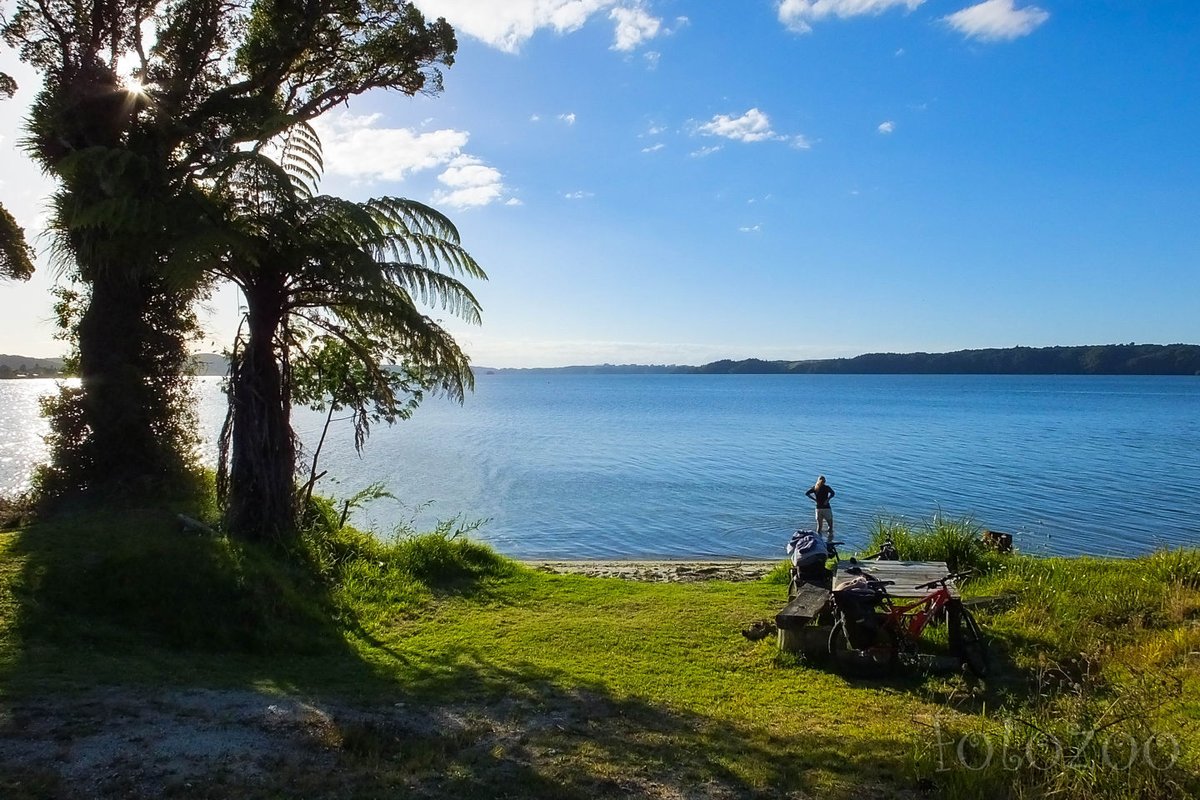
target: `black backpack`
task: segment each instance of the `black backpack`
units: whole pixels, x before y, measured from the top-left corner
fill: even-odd
[[[858,578],[833,591],[834,603],[845,626],[846,637],[854,649],[865,649],[876,641],[883,616],[877,609],[887,593],[882,585],[865,578]]]

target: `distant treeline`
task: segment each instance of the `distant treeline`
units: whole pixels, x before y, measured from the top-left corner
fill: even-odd
[[[60,358],[38,358],[16,355],[0,354],[0,380],[14,378],[51,378],[64,377],[64,360]],[[194,356],[192,373],[196,375],[226,375],[228,368],[228,361],[222,355],[205,353]]]
[[[1200,375],[1200,345],[1180,344],[1158,345],[1132,344],[1120,345],[963,350],[947,353],[872,353],[849,358],[797,361],[749,359],[716,361],[700,366],[660,365],[604,365],[525,369],[499,369],[477,368],[476,373],[500,372],[594,374],[644,374],[648,373],[699,374],[1032,374],[1067,375]]]
[[[35,358],[16,355],[0,354],[0,379],[61,377],[63,373],[63,360],[56,358]]]
[[[801,361],[765,361],[754,359],[739,361],[719,361],[692,369],[700,373],[899,374],[1012,374],[1095,375],[1200,375],[1200,344],[1146,345],[1129,344],[1090,346],[964,350],[947,353],[873,353],[850,358]]]

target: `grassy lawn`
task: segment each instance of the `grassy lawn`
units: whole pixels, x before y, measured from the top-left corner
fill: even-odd
[[[977,615],[993,638],[998,674],[984,685],[971,685],[959,674],[842,675],[830,666],[779,654],[772,637],[753,643],[739,634],[752,621],[772,618],[787,598],[779,578],[747,583],[656,584],[533,572],[462,540],[431,536],[386,546],[348,532],[312,540],[302,556],[285,559],[235,542],[181,534],[169,514],[147,514],[35,526],[0,534],[0,664],[4,702],[14,706],[117,687],[135,697],[201,688],[303,700],[322,714],[298,745],[312,757],[234,788],[220,771],[169,790],[178,797],[374,796],[584,797],[1041,797],[1190,797],[1197,791],[1200,709],[1200,554],[1184,551],[1125,561],[1010,558],[996,563],[965,594],[1014,594],[1015,605]],[[51,768],[0,779],[5,797],[72,795]],[[1120,742],[1136,742],[1137,759],[1115,757]],[[1047,749],[1054,741],[1068,748],[1060,764]]]

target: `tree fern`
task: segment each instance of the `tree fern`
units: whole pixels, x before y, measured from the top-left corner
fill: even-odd
[[[221,479],[229,526],[286,532],[294,522],[295,506],[280,492],[289,491],[295,463],[295,438],[290,429],[290,404],[295,397],[314,404],[326,402],[351,410],[357,447],[362,447],[373,420],[391,422],[411,412],[415,394],[437,389],[460,401],[473,382],[469,361],[451,335],[423,309],[439,309],[474,324],[481,320],[480,304],[461,278],[486,279],[484,271],[462,246],[457,230],[446,216],[423,204],[398,198],[382,198],[361,203],[316,193],[323,161],[318,137],[309,126],[287,130],[270,146],[234,153],[208,178],[216,232],[196,240],[197,248],[185,257],[238,285],[246,299],[246,317],[234,352],[226,435],[222,435]],[[335,352],[345,363],[334,369],[329,360]],[[310,467],[309,491],[317,469]]]

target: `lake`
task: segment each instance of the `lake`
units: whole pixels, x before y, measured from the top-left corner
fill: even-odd
[[[971,517],[982,527],[1014,533],[1017,548],[1034,553],[1127,555],[1163,546],[1200,545],[1200,380],[1195,377],[799,375],[592,375],[501,373],[478,375],[476,390],[462,406],[443,399],[427,400],[412,419],[390,427],[376,426],[362,456],[355,454],[347,422],[335,428],[322,459],[324,493],[344,498],[375,481],[402,500],[378,499],[359,512],[355,522],[386,537],[401,522],[426,530],[439,519],[485,520],[473,536],[516,558],[781,557],[790,531],[812,525],[812,504],[802,493],[822,473],[837,493],[833,505],[839,538],[860,546],[878,517],[900,517],[918,526],[936,514]],[[52,381],[2,381],[0,385],[0,492],[19,490],[44,450],[36,397],[53,389]],[[199,408],[209,462],[224,403],[217,379],[198,379]],[[316,442],[321,415],[300,409],[295,420],[303,441]]]

